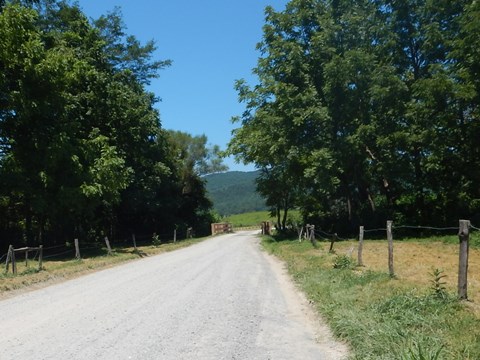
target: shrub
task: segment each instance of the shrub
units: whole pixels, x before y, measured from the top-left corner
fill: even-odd
[[[334,260],[333,267],[333,268],[338,269],[348,269],[353,267],[353,260],[350,256],[344,255],[337,255]]]

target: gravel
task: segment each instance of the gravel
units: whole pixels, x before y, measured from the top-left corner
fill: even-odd
[[[332,340],[329,331],[313,313],[305,299],[290,282],[281,264],[260,250],[255,232],[241,232],[213,238],[193,246],[172,252],[146,258],[0,301],[0,308],[2,333],[0,337],[1,359],[261,359],[342,359],[347,353],[345,346]]]

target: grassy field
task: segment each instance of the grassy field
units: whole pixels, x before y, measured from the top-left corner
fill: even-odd
[[[240,227],[259,226],[260,223],[264,221],[273,221],[273,219],[268,211],[259,211],[257,212],[253,212],[228,216],[224,221],[231,223],[235,227]]]
[[[27,268],[25,261],[17,260],[17,275],[11,274],[11,266],[8,274],[3,271],[0,272],[0,298],[8,296],[12,291],[36,287],[41,287],[53,283],[62,281],[83,275],[90,272],[107,268],[122,263],[186,247],[204,240],[205,238],[200,238],[159,245],[160,246],[143,246],[137,247],[138,252],[135,252],[133,247],[123,247],[113,248],[113,255],[107,255],[106,249],[100,249],[82,254],[82,260],[77,260],[73,259],[49,260],[44,260],[42,271],[38,271],[38,261],[30,261]]]
[[[275,218],[271,216],[269,211],[259,211],[255,212],[252,212],[241,214],[232,215],[227,217],[224,221],[231,223],[235,227],[240,227],[259,226],[260,223],[264,221],[270,221],[273,223],[277,222]],[[298,210],[289,210],[289,218],[294,217],[300,216]]]
[[[388,276],[387,246],[386,241],[365,241],[363,256],[365,267],[356,267],[357,242],[349,241],[335,243],[334,254],[328,254],[329,243],[319,243],[319,249],[314,249],[309,242],[287,241],[276,241],[270,237],[264,237],[263,242],[264,247],[287,263],[289,271],[317,309],[329,323],[336,336],[350,344],[354,359],[480,359],[480,248],[470,248],[469,275],[469,302],[456,301],[455,291],[458,267],[458,246],[443,238],[417,239],[394,242],[395,278]]]

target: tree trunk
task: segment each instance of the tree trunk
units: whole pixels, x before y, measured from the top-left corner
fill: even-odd
[[[286,228],[286,224],[288,212],[288,206],[285,206],[284,211],[282,222],[282,230],[285,230]]]
[[[367,193],[367,197],[370,204],[371,209],[375,214],[376,210],[375,204],[369,189],[368,188],[366,189]]]
[[[278,207],[276,208],[277,222],[277,229],[281,230],[281,216],[280,207]]]
[[[34,235],[33,228],[33,217],[30,200],[28,197],[25,201],[25,234],[26,244],[27,246],[32,244],[33,242]]]
[[[348,215],[348,219],[351,223],[352,219],[352,206],[350,196],[347,196],[347,205]]]
[[[426,217],[425,200],[423,186],[424,188],[423,179],[423,171],[421,165],[421,156],[420,149],[416,148],[414,151],[414,162],[415,178],[415,182],[417,186],[415,197],[415,207],[417,210],[419,215],[419,219],[420,223],[426,223]]]

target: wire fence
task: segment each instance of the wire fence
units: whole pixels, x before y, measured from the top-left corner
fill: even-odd
[[[76,240],[77,245],[69,242],[46,247],[42,247],[42,260],[61,261],[84,257],[96,256],[100,253],[109,254],[112,246],[114,251],[133,247],[135,252],[138,246],[160,245],[184,240],[193,237],[193,232],[188,229],[185,231],[175,231],[171,233],[135,234],[131,234],[131,238],[125,237],[118,238],[110,242],[107,237],[102,241],[80,243]],[[7,259],[6,264],[8,269],[9,256],[9,252],[0,256],[0,263]],[[37,250],[32,258],[28,259],[30,261],[40,261],[39,256],[39,251]],[[30,250],[26,250],[26,259],[28,256],[28,252],[33,252],[35,248],[24,248]]]
[[[432,226],[410,225],[394,225],[392,221],[387,221],[387,228],[380,228],[366,229],[362,226],[359,227],[358,244],[358,257],[357,266],[365,266],[363,262],[363,243],[366,234],[382,233],[388,242],[388,260],[384,263],[388,263],[388,270],[391,277],[398,276],[394,269],[393,243],[394,233],[398,235],[399,231],[405,230],[411,233],[413,231],[421,231],[423,237],[428,232],[440,233],[449,235],[446,241],[451,244],[450,235],[453,235],[453,230],[458,237],[460,248],[454,253],[447,254],[450,256],[458,256],[458,297],[461,299],[467,299],[467,289],[468,285],[467,278],[469,259],[469,243],[473,239],[475,245],[480,246],[480,238],[477,236],[480,229],[467,220],[459,220],[459,227],[448,226],[446,227]],[[316,239],[331,241],[329,253],[335,253],[334,246],[335,242],[339,241],[352,240],[343,238],[336,233],[331,233],[317,228],[313,225],[307,225],[304,227],[299,228],[299,240],[306,239],[310,240],[315,248],[317,248]],[[369,248],[368,252],[372,252],[370,259],[376,262],[375,257],[382,256],[384,247],[373,246]],[[351,257],[353,252],[354,246],[349,249],[347,257]],[[422,254],[412,254],[413,257],[419,256],[419,260],[423,258]],[[447,255],[442,252],[441,256],[435,256],[435,260]],[[474,279],[475,286],[480,286],[477,279]],[[374,236],[375,241],[382,241],[376,236]],[[407,254],[402,254],[404,262],[406,258]],[[474,258],[475,264],[477,264],[478,259]],[[403,246],[399,249],[408,249]],[[401,267],[405,269],[405,264]],[[475,234],[473,238],[470,235]]]
[[[445,232],[458,231],[460,227],[439,227],[431,226],[409,225],[396,225],[391,227],[394,230],[403,230],[401,229],[410,230],[427,230],[441,232]],[[348,241],[348,238],[344,238],[340,236],[336,233],[330,233],[320,229],[315,229],[315,236],[320,239],[327,240],[335,239],[341,241]],[[365,234],[370,233],[386,233],[388,228],[374,228],[372,229],[365,229],[363,230]],[[472,224],[470,224],[470,229],[476,231],[480,231],[480,229]]]

